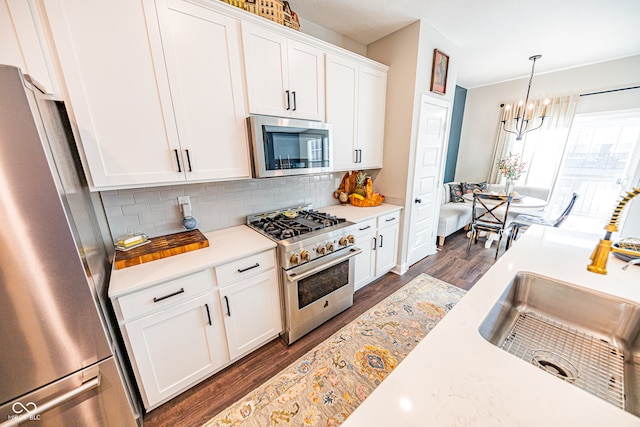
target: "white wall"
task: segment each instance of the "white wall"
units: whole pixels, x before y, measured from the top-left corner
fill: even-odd
[[[409,218],[412,205],[411,195],[413,182],[415,142],[417,138],[418,122],[422,94],[453,103],[457,75],[456,46],[424,21],[418,21],[386,37],[367,46],[367,56],[375,60],[390,66],[387,82],[387,89],[383,167],[374,178],[374,188],[386,196],[388,201],[404,207],[399,249],[399,262],[402,272],[407,267]],[[433,52],[436,47],[451,56],[447,81],[447,94],[441,95],[429,92],[433,57]]]
[[[465,108],[455,177],[455,181],[484,181],[489,176],[495,140],[497,133],[501,109],[499,105],[504,102],[512,102],[525,98],[529,77],[526,78],[468,90]],[[533,80],[530,99],[536,99],[594,92],[624,87],[640,85],[640,55],[546,74],[535,75]]]
[[[367,56],[367,48],[366,46],[355,41],[336,32],[330,30],[300,17],[300,32],[301,32],[345,49],[363,56]]]

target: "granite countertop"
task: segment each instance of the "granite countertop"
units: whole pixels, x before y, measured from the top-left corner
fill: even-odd
[[[209,242],[209,247],[117,270],[112,270],[109,286],[109,297],[114,298],[194,272],[218,266],[257,253],[276,247],[275,242],[244,225],[242,225],[204,233]]]
[[[344,427],[379,426],[522,426],[580,425],[585,426],[640,426],[639,418],[597,397],[540,370],[485,341],[478,332],[479,327],[517,271],[528,271],[640,303],[640,266],[632,266],[623,271],[624,262],[610,254],[607,276],[588,272],[589,257],[601,235],[581,233],[549,227],[532,226],[498,261],[434,329],[355,411],[344,423]]]

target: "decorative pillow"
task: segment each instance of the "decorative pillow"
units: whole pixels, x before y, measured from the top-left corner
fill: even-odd
[[[449,183],[450,201],[453,202],[465,202],[464,198],[461,196],[463,195],[462,190],[462,185],[460,184],[453,183]]]
[[[463,194],[465,194],[477,192],[487,193],[488,191],[488,187],[487,182],[475,183],[471,183],[463,182],[462,184],[461,182]]]

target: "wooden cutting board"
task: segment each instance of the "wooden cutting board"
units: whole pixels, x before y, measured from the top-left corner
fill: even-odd
[[[116,250],[115,259],[115,268],[120,269],[164,258],[183,253],[203,248],[208,247],[209,243],[207,239],[198,229],[151,238],[149,239],[150,243],[123,252]]]

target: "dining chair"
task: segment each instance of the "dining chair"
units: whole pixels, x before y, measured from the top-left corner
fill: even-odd
[[[496,233],[498,237],[495,259],[497,259],[499,253],[501,242],[506,226],[509,208],[512,201],[512,196],[497,196],[484,193],[474,193],[472,209],[472,220],[467,251],[470,250],[472,240],[477,244],[479,233],[483,231],[490,233]]]
[[[524,231],[530,226],[536,224],[553,227],[559,227],[567,218],[571,212],[579,195],[578,193],[574,192],[567,206],[558,218],[549,218],[544,216],[522,215],[518,215],[510,224],[509,235],[507,241],[507,249],[511,246],[521,230]]]

